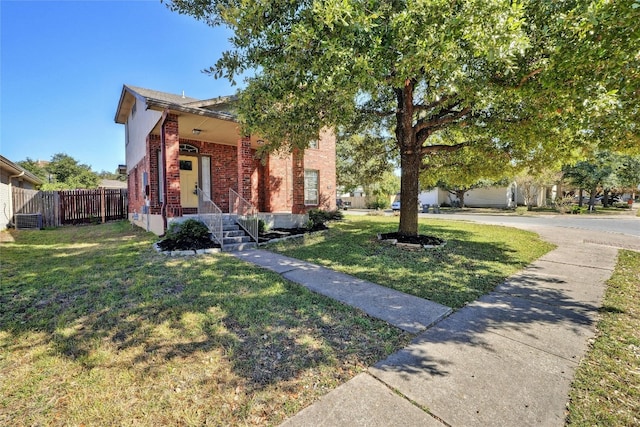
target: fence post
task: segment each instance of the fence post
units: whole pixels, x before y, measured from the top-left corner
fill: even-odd
[[[101,209],[102,223],[105,223],[106,221],[106,215],[105,196],[105,189],[104,187],[100,187],[101,195]]]

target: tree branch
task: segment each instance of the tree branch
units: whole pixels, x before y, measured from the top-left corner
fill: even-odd
[[[450,109],[443,111],[434,118],[429,119],[431,120],[420,119],[414,127],[416,134],[420,132],[425,129],[429,129],[429,131],[437,130],[441,128],[445,125],[453,122],[459,119],[467,114],[471,111],[471,107],[466,107],[459,111],[452,110]]]
[[[544,70],[543,69],[542,67],[539,68],[532,71],[528,74],[524,76],[516,87],[516,89],[520,89],[527,81]]]

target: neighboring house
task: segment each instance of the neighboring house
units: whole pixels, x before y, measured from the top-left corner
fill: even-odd
[[[271,154],[263,159],[256,158],[256,151],[264,142],[258,135],[240,136],[238,123],[233,113],[233,96],[203,100],[136,87],[124,85],[115,116],[115,122],[125,125],[126,169],[128,175],[129,219],[157,234],[163,234],[169,222],[189,214],[198,214],[198,189],[224,212],[229,210],[230,189],[254,205],[260,212],[270,213],[305,214],[310,208],[336,209],[335,135],[330,131],[322,131],[305,151],[291,154]]]
[[[12,188],[16,187],[28,189],[33,189],[43,184],[40,178],[0,155],[0,229],[6,229],[8,224],[13,223],[13,207]]]
[[[487,187],[471,189],[465,193],[464,201],[466,207],[514,208],[517,205],[527,205],[521,188],[514,182],[510,185],[501,187]],[[433,205],[450,205],[454,202],[458,201],[457,197],[446,190],[441,188],[435,188],[429,191],[424,191],[419,194],[419,203]],[[547,186],[549,187],[534,188],[534,206],[544,206],[548,200],[555,200],[556,196],[556,186]]]

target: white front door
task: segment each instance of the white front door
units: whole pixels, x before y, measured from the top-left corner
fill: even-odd
[[[180,183],[181,189],[180,193],[181,197],[181,203],[182,207],[193,208],[198,208],[198,197],[195,191],[198,186],[198,157],[179,155],[180,167]]]

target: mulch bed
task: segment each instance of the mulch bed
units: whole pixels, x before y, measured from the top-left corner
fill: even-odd
[[[326,226],[319,226],[312,229],[304,228],[276,228],[270,229],[266,232],[259,234],[259,243],[267,242],[274,239],[278,239],[292,236],[301,235],[317,231],[326,230],[329,228]]]

